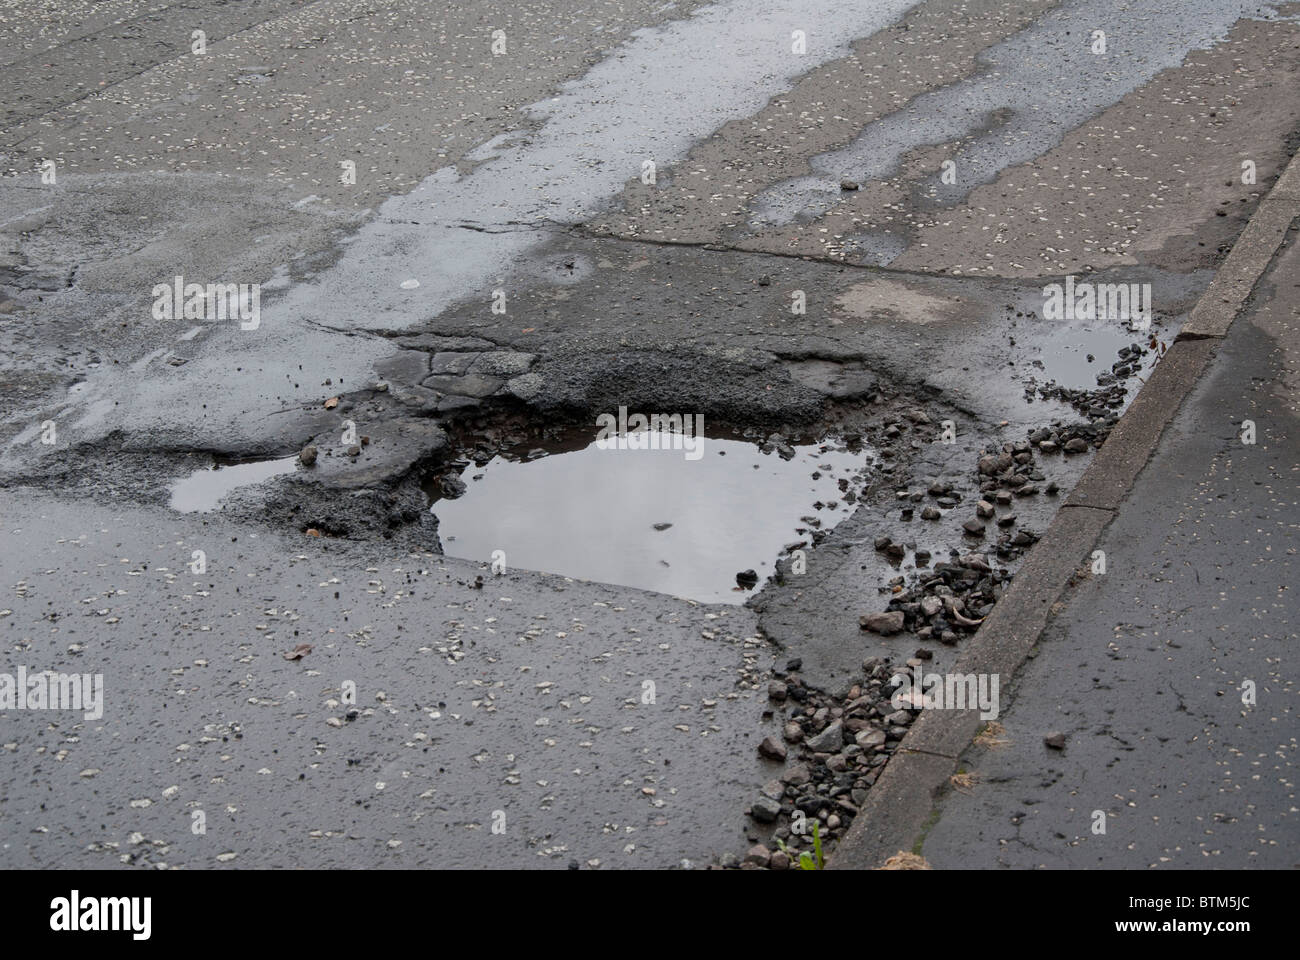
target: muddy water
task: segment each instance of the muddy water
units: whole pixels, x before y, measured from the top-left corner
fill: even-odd
[[[196,471],[189,476],[173,483],[171,487],[170,507],[180,512],[210,512],[220,508],[221,500],[236,489],[262,482],[275,476],[294,472],[297,464],[297,455],[279,459],[223,466],[218,464]]]
[[[1118,358],[1118,350],[1134,343],[1144,347],[1150,338],[1118,326],[1081,332],[1063,333],[1059,339],[1044,345],[1040,358],[1032,365],[1042,372],[1035,375],[1039,382],[1052,382],[1071,389],[1097,389],[1097,375],[1110,370]],[[1153,351],[1142,361],[1142,369],[1148,369],[1156,363],[1157,356]]]
[[[762,586],[786,546],[803,539],[810,546],[813,529],[830,529],[852,511],[840,487],[859,492],[870,452],[834,442],[795,446],[790,460],[741,440],[702,438],[702,454],[695,460],[683,449],[601,449],[593,439],[582,448],[526,460],[494,458],[484,466],[468,465],[459,476],[468,489],[461,496],[432,503],[445,553],[458,557],[491,562],[494,551],[504,551],[506,566],[546,571],[583,579],[637,587],[706,602],[743,603],[753,591],[737,585],[736,573],[752,569]],[[671,447],[670,435],[658,434],[661,447]]]

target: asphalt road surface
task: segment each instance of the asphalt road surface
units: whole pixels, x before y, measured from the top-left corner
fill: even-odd
[[[768,698],[775,671],[843,701],[871,656],[902,662],[924,645],[942,669],[960,646],[859,628],[926,560],[981,549],[1009,576],[1092,455],[1043,455],[1033,468],[1060,493],[1016,499],[1018,543],[971,540],[981,454],[1053,425],[1113,421],[1183,321],[1300,139],[1300,4],[1199,0],[953,0],[455,3],[378,0],[3,3],[0,20],[0,624],[10,671],[103,675],[103,711],[0,710],[0,867],[206,868],[282,866],[682,867],[737,861],[766,834],[747,811],[783,768],[755,750],[791,713]],[[832,441],[861,459],[837,500],[796,494],[785,556],[737,556],[760,583],[723,604],[563,575],[584,541],[536,510],[556,563],[531,569],[457,553],[439,530],[437,497],[498,457],[524,461],[618,409],[704,416],[708,432],[768,446]],[[1035,732],[1068,691],[1087,626],[1098,670],[1124,670],[1142,696],[1175,697],[1154,639],[1134,678],[1101,648],[1134,600],[1200,611],[1208,586],[1155,586],[1137,572],[1179,552],[1167,529],[1212,495],[1175,484],[1217,484],[1226,523],[1268,513],[1274,566],[1260,567],[1259,543],[1237,528],[1241,601],[1280,618],[1276,559],[1294,522],[1294,430],[1278,425],[1276,458],[1202,478],[1229,443],[1170,454],[1145,510],[1121,514],[1110,580],[1085,588],[1028,674],[1016,717]],[[1146,866],[1170,851],[1223,852],[1221,864],[1282,863],[1293,749],[1283,648],[1293,637],[1282,618],[1261,635],[1247,672],[1262,691],[1242,764],[1222,773],[1227,790],[1259,759],[1268,812],[1238,818],[1219,844],[1202,832],[1227,806],[1193,791],[1136,846],[1088,843],[1047,861]],[[1177,751],[1111,761],[1106,737],[1147,742],[1070,688],[1089,747],[1070,747],[1061,777],[1110,778],[1041,828],[1082,835],[1078,810],[1110,809]],[[1107,317],[1049,317],[1043,288],[1069,278],[1148,289],[1150,332]],[[932,837],[937,865],[1038,865],[1037,843],[976,855],[963,838],[1003,836],[1005,821],[956,802]],[[625,545],[659,561],[660,542],[715,556],[729,529],[686,519],[665,496],[662,522]],[[1195,404],[1212,411],[1245,376],[1277,380],[1292,369],[1243,341]],[[175,484],[255,462],[263,478],[183,513]],[[739,477],[694,493],[717,516],[767,513]],[[574,483],[565,508],[615,514],[629,491]],[[1209,721],[1207,699],[1168,721],[1176,738]],[[879,771],[821,784],[847,804]],[[1005,785],[981,795],[998,811],[1025,794]],[[234,285],[231,297],[191,298],[186,285]],[[1144,352],[1113,376],[1118,351],[1137,341]]]

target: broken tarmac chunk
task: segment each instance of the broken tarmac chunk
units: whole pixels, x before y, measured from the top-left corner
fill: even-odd
[[[481,376],[492,376],[508,378],[524,374],[532,364],[535,358],[534,354],[515,352],[487,352],[478,354],[468,371]]]
[[[393,380],[403,383],[418,383],[430,373],[428,355],[417,351],[398,350],[394,355],[375,362],[373,368],[376,374],[384,380]]]
[[[544,385],[544,379],[538,373],[527,373],[508,380],[505,390],[520,400],[529,401],[536,397],[541,391]]]
[[[451,352],[440,352],[433,355],[429,363],[428,375],[443,376],[459,376],[468,372],[470,367],[479,355],[478,353]]]
[[[439,391],[443,393],[467,397],[482,398],[494,394],[502,385],[502,379],[474,374],[468,374],[463,376],[435,375],[428,377],[422,384],[425,388]]]

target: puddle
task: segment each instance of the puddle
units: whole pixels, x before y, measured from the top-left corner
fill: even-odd
[[[1096,389],[1099,385],[1097,380],[1098,374],[1109,373],[1119,358],[1118,351],[1135,343],[1145,348],[1151,336],[1128,329],[1126,324],[1117,324],[1116,328],[1101,328],[1089,331],[1077,331],[1061,335],[1059,339],[1044,343],[1041,354],[1033,364],[1036,379],[1042,382],[1053,381],[1060,386],[1072,389]],[[1157,361],[1153,352],[1142,360],[1141,369],[1146,370]]]
[[[453,499],[435,499],[431,509],[437,516],[443,548],[448,555],[490,563],[494,551],[504,550],[507,567],[540,570],[567,576],[652,590],[705,602],[743,603],[755,589],[738,588],[737,573],[755,571],[759,587],[768,580],[785,546],[803,539],[810,548],[813,529],[829,530],[852,512],[855,504],[843,502],[844,491],[860,492],[869,451],[835,441],[793,446],[790,460],[744,440],[704,437],[702,457],[691,460],[682,449],[603,449],[595,445],[595,433],[584,431],[559,452],[524,460],[495,456],[484,465],[470,464],[458,473],[467,490]],[[649,433],[663,448],[671,445],[672,434]],[[425,486],[434,498],[441,487]]]
[[[281,459],[222,466],[218,464],[196,471],[189,476],[173,483],[171,487],[170,507],[180,512],[209,512],[219,509],[221,500],[234,490],[261,482],[272,477],[293,472],[297,465],[297,455],[292,455]]]

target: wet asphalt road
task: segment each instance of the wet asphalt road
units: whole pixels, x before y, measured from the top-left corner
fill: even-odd
[[[1300,838],[1296,792],[1297,726],[1296,678],[1287,666],[1296,641],[1293,593],[1300,514],[1300,422],[1296,419],[1300,384],[1300,246],[1294,223],[1289,245],[1279,252],[1257,291],[1255,305],[1234,323],[1213,366],[1164,436],[1158,451],[1097,546],[1105,553],[1105,575],[1089,577],[1072,590],[1016,684],[997,747],[972,747],[961,764],[978,779],[973,788],[946,794],[922,852],[937,867],[1295,869]],[[1058,730],[1067,737],[1063,752],[1047,748],[1042,738]],[[1243,443],[1244,420],[1255,424],[1254,443]]]
[[[8,586],[0,622],[13,662],[104,676],[104,718],[10,710],[4,718],[5,783],[3,861],[8,867],[372,867],[376,866],[667,867],[716,857],[744,842],[738,814],[768,764],[752,751],[761,708],[745,677],[771,665],[771,647],[755,633],[755,616],[741,607],[699,608],[663,596],[512,572],[474,588],[481,565],[431,556],[302,550],[285,538],[213,520],[81,505],[74,511],[45,496],[10,497],[3,541]],[[198,578],[189,567],[196,549],[206,555],[206,574]],[[298,661],[282,658],[303,642],[314,648]],[[342,700],[347,683],[355,685],[355,707]],[[204,832],[193,831],[195,812],[204,816]],[[491,832],[499,810],[504,832]]]
[[[961,543],[962,509],[921,530],[901,518],[894,490],[946,477],[971,492],[980,448],[1073,413],[1024,389],[1047,378],[1084,386],[1113,358],[1114,325],[1042,322],[1042,286],[1072,272],[1154,287],[1157,335],[1170,339],[1293,148],[1300,121],[1300,25],[1295,4],[962,2],[462,3],[432,14],[423,2],[110,3],[0,4],[0,79],[10,91],[0,117],[0,501],[4,630],[14,665],[104,673],[109,695],[103,721],[5,713],[4,865],[536,865],[667,866],[745,851],[745,807],[773,771],[755,755],[767,668],[797,654],[811,684],[846,687],[865,655],[911,656],[916,639],[865,637],[856,625],[899,571],[872,548],[883,532],[939,553]],[[870,491],[810,558],[804,578],[765,590],[751,607],[718,606],[525,572],[494,580],[483,564],[441,559],[419,485],[423,470],[457,454],[457,428],[497,429],[503,416],[570,425],[619,407],[703,413],[710,422],[767,432],[854,432],[890,451]],[[212,460],[287,457],[313,442],[321,463],[250,490],[207,519],[168,511],[169,484]],[[155,318],[153,287],[174,278],[262,285],[258,326]],[[1042,498],[1019,509],[1025,529],[1045,529],[1058,501]],[[346,420],[372,440],[355,459],[339,450]],[[1051,476],[1068,492],[1083,458],[1052,463]],[[330,705],[353,679],[363,717]],[[187,573],[193,548],[211,557],[207,578]],[[304,638],[316,648],[300,662],[280,657]],[[660,691],[653,712],[638,698],[647,679]],[[206,812],[208,833],[190,832],[193,811]],[[940,441],[941,420],[955,422],[957,443]],[[489,833],[495,810],[506,812],[506,834]]]

